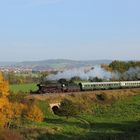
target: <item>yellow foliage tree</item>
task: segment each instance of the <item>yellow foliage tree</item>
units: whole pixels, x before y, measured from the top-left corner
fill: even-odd
[[[23,114],[26,119],[32,121],[40,122],[43,121],[44,116],[43,115],[42,111],[35,105],[31,105],[33,106],[26,106],[28,107],[24,110],[24,114]]]
[[[12,103],[10,103],[8,99],[9,91],[9,87],[8,82],[4,80],[2,73],[0,71],[0,126],[7,126],[7,123],[8,125],[11,120],[17,121],[15,120],[21,119],[21,117],[25,117],[27,119],[31,121],[35,121],[39,122],[43,120],[43,114],[41,110],[34,104],[30,105],[16,102]]]
[[[5,124],[9,122],[8,121],[12,118],[13,114],[12,110],[11,106],[12,107],[10,102],[9,101],[7,97],[9,94],[9,87],[8,82],[4,80],[2,73],[0,71],[0,126],[2,126],[7,125]]]
[[[8,81],[5,81],[3,77],[2,72],[0,72],[0,90],[1,96],[6,96],[6,98],[9,94],[9,86]]]

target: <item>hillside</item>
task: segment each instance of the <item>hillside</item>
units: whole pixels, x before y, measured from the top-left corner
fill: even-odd
[[[45,100],[40,102],[41,109],[48,108],[48,106],[44,104],[52,101],[55,103],[59,100],[58,99],[62,100],[62,98],[66,98],[76,102],[79,102],[82,108],[84,104],[86,111],[81,113],[76,117],[71,117],[68,119],[65,117],[54,115],[50,109],[46,109],[46,117],[45,122],[37,124],[36,128],[31,125],[30,124],[29,128],[19,130],[28,137],[26,139],[49,140],[49,139],[56,140],[80,140],[118,140],[139,140],[140,136],[139,132],[140,130],[139,121],[140,109],[139,111],[140,99],[140,94],[138,89],[133,90],[121,90],[121,93],[119,90],[113,91],[99,92],[101,93],[96,94],[90,93],[81,94],[57,95],[51,95]],[[98,94],[102,94],[105,100],[101,100],[98,95]],[[56,102],[54,99],[57,98]],[[41,97],[44,98],[44,96]]]
[[[72,60],[62,59],[50,59],[48,60],[36,61],[32,61],[16,62],[0,62],[0,66],[5,66],[18,67],[22,67],[27,68],[29,67],[33,69],[33,71],[35,71],[47,69],[53,69],[51,70],[56,69],[75,68],[79,67],[90,66],[104,64],[108,64],[112,62],[111,60],[97,60],[81,61]]]

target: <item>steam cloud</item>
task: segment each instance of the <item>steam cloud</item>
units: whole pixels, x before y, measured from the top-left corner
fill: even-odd
[[[126,73],[125,71],[122,75],[121,73],[119,78],[126,80],[135,80],[140,79],[140,68],[138,67],[134,68],[130,68]]]
[[[118,80],[136,80],[140,79],[140,69],[139,67],[133,68],[131,68],[127,71],[123,73],[120,73],[116,71],[117,72],[110,72],[105,70],[99,66],[94,66],[94,68],[87,69],[85,68],[76,68],[68,70],[62,71],[64,72],[59,72],[55,75],[50,75],[45,79],[50,80],[58,80],[62,78],[68,79],[72,79],[70,78],[77,76],[84,80],[88,80],[89,78],[93,78],[97,77],[104,80],[111,80],[109,79]]]
[[[109,80],[113,75],[113,73],[106,71],[99,66],[94,66],[94,68],[88,69],[82,68],[72,69],[61,72],[59,72],[55,75],[51,75],[46,78],[49,80],[57,80],[63,78],[67,79],[71,79],[73,77],[77,76],[84,80],[88,80],[90,77],[94,77],[92,78],[97,77],[103,79],[107,79]]]

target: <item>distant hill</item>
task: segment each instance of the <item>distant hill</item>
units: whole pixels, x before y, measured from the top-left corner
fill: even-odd
[[[103,64],[108,64],[112,62],[111,60],[97,60],[81,61],[72,60],[62,59],[52,59],[48,60],[36,61],[32,61],[16,62],[10,62],[12,63],[8,62],[4,63],[5,62],[0,62],[0,65],[3,66],[9,65],[13,67],[25,67],[25,68],[29,67],[33,69],[35,71],[50,69],[63,69],[74,68],[87,66],[91,66]]]
[[[16,64],[16,62],[8,62],[0,61],[0,66],[10,66]]]

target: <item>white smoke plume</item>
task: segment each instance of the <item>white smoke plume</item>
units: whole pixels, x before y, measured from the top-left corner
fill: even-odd
[[[70,80],[68,79],[72,79],[70,78],[77,76],[81,78],[83,80],[88,80],[88,79],[97,77],[104,80],[139,80],[140,78],[140,69],[139,67],[133,68],[131,68],[127,71],[123,73],[120,73],[116,71],[117,72],[111,72],[107,71],[102,68],[100,67],[102,66],[94,66],[94,68],[87,69],[85,68],[76,68],[68,70],[62,71],[64,72],[59,72],[55,75],[50,75],[45,79],[50,80],[58,80],[62,78]]]
[[[140,79],[140,68],[138,67],[134,67],[136,68],[131,68],[126,72],[125,72],[122,74],[120,74],[120,78],[122,78],[126,80],[136,80]]]
[[[109,72],[105,70],[99,66],[94,66],[94,68],[91,68],[87,70],[88,69],[82,68],[76,68],[68,70],[61,72],[59,72],[55,75],[49,75],[47,78],[47,80],[58,80],[62,78],[68,79],[72,79],[70,78],[77,76],[84,80],[87,80],[92,77],[92,78],[97,77],[99,78],[108,80],[113,77],[114,73]]]

